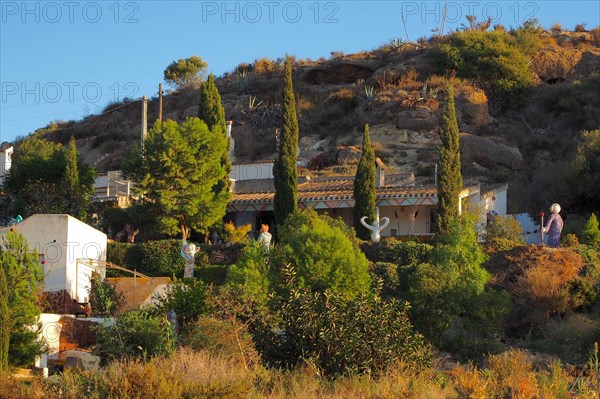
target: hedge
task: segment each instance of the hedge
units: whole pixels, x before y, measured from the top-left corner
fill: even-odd
[[[161,276],[182,276],[186,264],[180,254],[181,246],[181,240],[172,239],[152,241],[137,244],[123,243],[109,243],[107,250],[107,261],[119,266],[145,274],[152,277]],[[224,283],[228,267],[224,265],[208,265],[209,253],[219,250],[223,251],[222,247],[201,244],[195,260],[196,268],[196,275],[206,283],[220,285]],[[113,270],[109,270],[109,275],[115,276],[128,274]],[[238,247],[229,250],[239,251]]]
[[[412,241],[403,242],[399,240],[388,239],[390,240],[383,240],[379,243],[365,242],[361,242],[361,248],[368,260],[375,263],[379,262],[394,263],[403,266],[416,266],[422,263],[426,262],[427,256],[433,247],[428,244],[419,243]]]

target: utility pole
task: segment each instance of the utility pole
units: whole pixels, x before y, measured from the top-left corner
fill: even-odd
[[[159,83],[158,96],[159,94],[159,123],[160,127],[162,125],[163,107],[163,98],[162,83]]]
[[[142,111],[141,132],[141,147],[143,151],[144,146],[144,142],[146,138],[147,132],[147,97],[143,95],[142,100]]]

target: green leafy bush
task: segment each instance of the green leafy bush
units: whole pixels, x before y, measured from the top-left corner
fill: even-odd
[[[491,252],[502,251],[508,250],[520,245],[524,245],[525,243],[522,226],[514,217],[495,215],[486,228],[483,237],[486,243],[486,249]]]
[[[436,49],[432,52],[433,62],[442,76],[452,70],[456,71],[456,76],[467,79],[478,79],[491,96],[503,106],[516,105],[524,98],[528,91],[535,83],[534,76],[529,67],[529,61],[519,46],[519,41],[508,33],[503,31],[482,32],[478,31],[460,31],[452,34]],[[530,37],[523,33],[523,37]]]
[[[99,316],[114,316],[116,312],[122,304],[124,296],[123,293],[117,291],[113,285],[107,281],[104,281],[101,276],[96,273],[93,273],[91,281],[89,299],[92,309],[92,314]]]
[[[471,309],[471,303],[482,293],[490,277],[489,273],[481,266],[487,257],[478,242],[477,234],[474,228],[474,218],[468,215],[463,215],[460,219],[453,221],[450,230],[445,235],[439,236],[437,244],[430,254],[428,262],[417,266],[410,278],[409,298],[413,306],[411,312],[415,326],[429,337],[439,341],[442,332],[448,328],[461,316],[467,315]]]
[[[600,248],[596,246],[584,245],[579,245],[576,250],[583,258],[586,264],[576,280],[570,283],[569,292],[574,307],[580,307],[584,309],[590,309],[593,304],[597,301],[600,284]]]
[[[204,264],[199,268],[195,269],[195,275],[202,281],[207,284],[211,284],[219,286],[225,284],[227,277],[228,269],[228,265],[218,265]]]
[[[131,310],[114,319],[114,322],[106,322],[96,328],[96,334],[98,345],[96,349],[98,355],[105,359],[113,359],[132,358],[145,359],[161,355],[169,355],[174,347],[174,335],[172,327],[165,316],[156,313],[153,309],[144,308]]]
[[[0,237],[0,267],[3,267],[7,289],[8,287],[6,302],[9,320],[5,326],[9,328],[10,339],[8,349],[8,361],[11,366],[22,367],[30,367],[33,363],[35,356],[42,353],[45,344],[38,339],[40,325],[38,319],[41,312],[40,304],[42,296],[43,272],[36,251],[30,252],[28,243],[21,234],[10,231]]]
[[[182,328],[198,319],[202,314],[206,313],[208,309],[207,298],[207,287],[202,281],[190,278],[186,278],[182,280],[175,279],[168,287],[165,294],[156,298],[158,301],[158,308],[165,314],[172,310],[176,312],[178,325]]]
[[[427,365],[431,359],[431,351],[422,336],[414,331],[407,314],[407,305],[395,300],[384,301],[376,294],[360,294],[348,302],[341,294],[330,291],[316,292],[294,288],[294,271],[289,268],[283,271],[289,278],[287,285],[289,291],[276,305],[280,330],[273,330],[272,321],[262,323],[255,331],[255,340],[257,348],[266,362],[271,365],[281,367],[293,367],[305,359],[330,376],[357,374],[379,375],[401,359],[412,365]]]
[[[542,104],[545,110],[551,113],[555,116],[568,120],[570,126],[575,126],[579,129],[597,129],[600,124],[600,76],[594,75],[578,80],[565,82],[545,87],[543,93]]]
[[[595,213],[592,213],[583,228],[581,234],[585,244],[600,246],[600,232],[598,220],[596,217]]]
[[[269,293],[271,289],[271,283],[269,277],[270,250],[261,243],[253,240],[243,249],[241,257],[236,264],[230,266],[227,272],[227,283],[233,285],[244,286],[247,293],[260,302],[266,302]]]
[[[157,240],[139,244],[119,243],[110,243],[107,248],[107,260],[120,266],[146,274],[150,276],[165,276],[182,275],[185,267],[185,260],[180,256],[181,244],[181,240]],[[202,262],[206,255],[202,250],[196,256],[197,264]]]
[[[543,28],[538,24],[538,20],[533,19],[525,21],[522,26],[511,31],[512,36],[514,37],[517,45],[524,55],[533,56],[542,48],[541,34],[543,33]]]
[[[147,271],[149,275],[177,275],[182,274],[185,268],[185,262],[180,253],[182,244],[180,240],[161,240],[159,241],[149,241],[140,245],[141,254],[141,272]]]
[[[425,262],[429,253],[433,247],[428,244],[419,243],[412,241],[403,242],[398,240],[391,240],[383,240],[378,243],[366,242],[361,244],[361,248],[369,260],[373,262],[390,262],[398,264],[396,265],[415,266]]]
[[[371,276],[374,281],[380,280],[382,284],[381,292],[381,296],[385,298],[397,296],[400,286],[400,281],[398,273],[398,267],[395,263],[383,262],[377,262],[371,265],[370,270]]]
[[[360,293],[368,291],[370,284],[370,277],[368,271],[368,261],[360,249],[351,229],[347,227],[341,219],[333,219],[327,215],[320,215],[310,209],[297,212],[289,216],[279,230],[280,243],[276,248],[276,264],[279,268],[287,264],[293,265],[298,274],[297,282],[300,287],[309,287],[315,291],[323,291],[328,288],[335,292],[341,293],[344,298],[351,299]]]

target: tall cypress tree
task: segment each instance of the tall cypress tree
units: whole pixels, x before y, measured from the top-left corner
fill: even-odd
[[[215,78],[213,74],[210,74],[208,80],[202,85],[199,106],[199,116],[207,125],[211,132],[222,135],[226,138],[226,122],[224,109],[222,105],[221,98],[215,83]],[[217,201],[229,201],[231,196],[229,189],[230,185],[229,177],[231,170],[231,161],[229,155],[230,145],[229,139],[226,148],[221,157],[221,166],[223,170],[223,177],[217,183],[214,188],[215,195],[218,197]]]
[[[358,237],[367,241],[370,237],[370,231],[361,224],[360,220],[363,216],[367,216],[367,222],[372,224],[376,216],[376,186],[375,182],[376,178],[375,155],[370,140],[369,127],[367,123],[364,129],[362,152],[358,165],[354,182],[354,197],[355,201],[354,212],[354,226]]]
[[[11,322],[9,304],[9,295],[6,278],[3,265],[0,265],[0,373],[8,368],[8,358],[11,326]]]
[[[65,209],[68,214],[78,218],[85,218],[85,210],[87,203],[87,199],[81,191],[80,176],[78,161],[78,155],[75,138],[72,136],[70,140],[69,147],[66,153],[66,162],[64,178],[66,205]]]
[[[207,81],[202,85],[201,90],[199,108],[199,118],[205,122],[211,131],[217,126],[221,127],[225,135],[226,130],[226,123],[224,109],[222,105],[221,98],[215,83],[215,78],[213,74],[210,74]]]
[[[445,233],[449,229],[451,222],[459,216],[459,196],[462,189],[462,182],[459,139],[459,132],[456,118],[454,100],[454,91],[452,86],[448,85],[446,91],[447,99],[440,136],[442,144],[439,148],[439,159],[437,189],[438,199],[437,222],[440,232]]]
[[[283,101],[283,118],[278,155],[273,167],[275,191],[274,203],[275,221],[277,225],[282,225],[287,216],[295,212],[298,208],[298,196],[297,159],[299,132],[292,78],[292,66],[290,58],[286,58],[284,74]]]

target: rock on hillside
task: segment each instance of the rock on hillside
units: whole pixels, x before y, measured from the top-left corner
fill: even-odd
[[[569,48],[547,48],[541,50],[532,57],[532,69],[539,77],[543,81],[547,83],[553,83],[580,78],[583,76],[588,76],[600,72],[600,49],[587,49],[583,51],[579,49]]]
[[[497,142],[491,138],[478,136],[467,133],[460,133],[461,160],[465,163],[477,162],[477,164],[487,167],[495,165],[499,165],[510,168],[522,160],[522,155],[518,148],[513,147]]]

